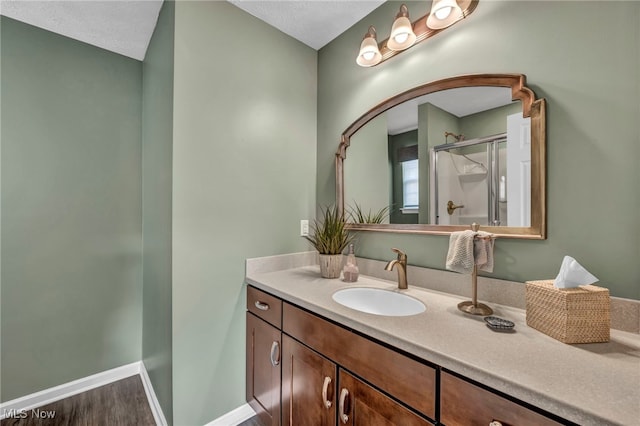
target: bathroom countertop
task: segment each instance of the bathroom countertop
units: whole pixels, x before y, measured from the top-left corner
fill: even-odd
[[[403,292],[420,300],[426,305],[426,311],[421,314],[403,317],[385,317],[356,311],[339,304],[332,299],[332,294],[338,290],[350,287],[374,287],[398,291],[396,283],[363,276],[355,283],[346,283],[338,279],[321,279],[317,265],[272,272],[248,274],[246,282],[271,294],[393,346],[569,420],[582,425],[640,425],[640,335],[614,330],[608,343],[569,345],[560,342],[527,326],[524,310],[493,304],[494,315],[511,320],[516,324],[514,333],[494,332],[486,326],[483,318],[465,314],[456,309],[461,297],[413,286]]]

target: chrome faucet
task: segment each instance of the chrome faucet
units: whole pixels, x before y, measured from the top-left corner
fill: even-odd
[[[385,271],[391,271],[396,266],[398,277],[398,289],[408,289],[407,280],[407,275],[406,271],[407,263],[407,257],[405,253],[400,250],[396,248],[390,249],[397,254],[397,258],[389,262],[385,267]]]

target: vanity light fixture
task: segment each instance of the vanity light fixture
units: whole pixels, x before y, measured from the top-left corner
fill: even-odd
[[[368,67],[376,65],[382,60],[382,56],[379,50],[376,38],[376,31],[374,27],[370,26],[361,44],[360,50],[357,59],[357,64],[364,67]]]
[[[443,29],[453,24],[463,17],[461,8],[455,0],[433,0],[431,11],[427,19],[427,27],[434,29]]]
[[[440,32],[471,14],[477,6],[479,0],[433,0],[431,12],[411,23],[407,6],[402,4],[393,24],[389,38],[379,43],[376,40],[376,29],[371,25],[361,44],[360,50],[356,61],[358,65],[365,67],[372,67],[390,58]]]
[[[387,45],[388,48],[394,51],[399,51],[404,50],[412,46],[416,40],[416,36],[413,30],[411,21],[409,19],[408,9],[406,5],[402,4],[398,13],[393,23],[391,33]]]

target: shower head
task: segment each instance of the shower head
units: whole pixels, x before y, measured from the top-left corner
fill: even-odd
[[[465,137],[464,134],[457,134],[450,132],[444,132],[445,138],[445,143],[448,143],[448,137],[451,136],[455,139],[455,142],[459,142],[464,140]]]

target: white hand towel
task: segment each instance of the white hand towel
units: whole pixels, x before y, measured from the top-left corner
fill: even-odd
[[[481,237],[491,237],[492,234],[484,232],[475,232],[471,230],[464,230],[466,231],[455,232],[450,235],[450,240],[446,263],[446,269],[465,274],[471,274],[475,263],[480,271],[493,272],[493,252],[494,242],[493,238],[481,238],[475,239],[476,236]]]
[[[478,238],[474,240],[474,254],[475,262],[479,270],[487,272],[493,272],[494,258],[493,252],[494,250],[494,239],[490,233],[480,231],[476,233]]]
[[[452,233],[451,232],[448,252],[446,262],[446,269],[465,274],[471,274],[473,270],[474,260],[474,237],[476,233],[471,230],[466,230]]]

